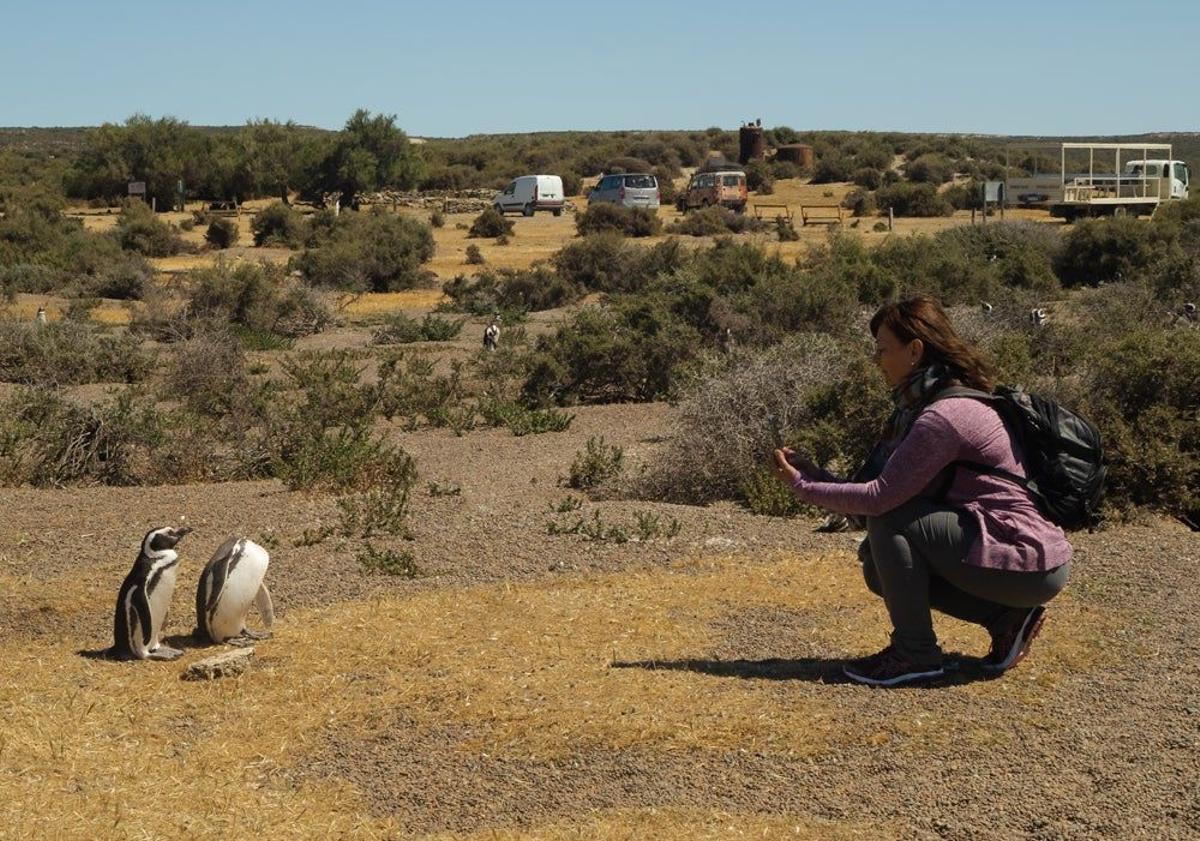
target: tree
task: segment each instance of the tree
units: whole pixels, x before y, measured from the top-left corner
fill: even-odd
[[[395,125],[396,116],[372,115],[365,109],[359,109],[347,120],[322,168],[324,185],[328,191],[341,191],[343,204],[353,206],[357,194],[386,188],[409,189],[415,188],[424,174],[424,163],[409,142],[406,134]]]

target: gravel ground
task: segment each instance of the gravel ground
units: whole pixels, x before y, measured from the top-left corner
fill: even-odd
[[[1075,576],[1069,588],[1088,616],[1117,620],[1097,668],[1063,676],[1023,715],[1000,679],[968,693],[964,678],[926,689],[874,691],[839,681],[834,662],[779,658],[812,656],[798,637],[810,616],[761,608],[722,619],[712,661],[667,665],[707,673],[707,681],[762,680],[776,693],[815,693],[832,699],[864,731],[930,712],[995,735],[984,741],[945,734],[923,751],[853,743],[812,758],[741,751],[580,751],[566,760],[536,761],[489,755],[463,747],[473,736],[467,728],[419,729],[398,720],[379,737],[332,730],[298,774],[345,779],[359,787],[373,812],[399,815],[413,831],[465,831],[482,825],[523,827],[596,809],[671,806],[889,822],[911,838],[986,839],[1200,838],[1200,588],[1196,581],[1200,536],[1171,521],[1149,520],[1076,536]],[[440,429],[396,436],[417,459],[421,476],[412,502],[413,552],[425,575],[412,581],[362,573],[353,560],[354,547],[333,539],[317,546],[293,546],[304,530],[336,519],[332,498],[288,493],[274,482],[130,489],[0,490],[4,516],[0,546],[0,637],[31,643],[69,641],[84,649],[104,648],[111,638],[111,600],[146,530],[185,517],[198,530],[181,545],[180,605],[185,605],[207,555],[232,531],[248,535],[272,548],[270,581],[281,623],[292,610],[384,593],[400,594],[500,580],[531,581],[665,565],[678,560],[738,553],[757,560],[779,552],[851,553],[858,535],[814,533],[816,521],[761,518],[728,504],[699,508],[630,501],[586,502],[582,514],[600,510],[606,521],[627,522],[643,509],[679,519],[682,531],[675,540],[616,545],[548,534],[549,507],[569,493],[558,482],[589,436],[603,434],[635,464],[645,460],[670,432],[671,408],[663,405],[582,408],[566,433],[516,438],[502,430],[477,431],[460,438]],[[87,598],[63,602],[47,589],[73,575]],[[174,634],[189,631],[192,617],[181,607],[170,623]],[[462,487],[458,496],[432,496],[429,482]]]

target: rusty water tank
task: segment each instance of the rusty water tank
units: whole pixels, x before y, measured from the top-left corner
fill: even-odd
[[[739,163],[745,164],[752,160],[757,160],[765,158],[765,143],[763,129],[760,124],[748,124],[741,127],[739,131]]]
[[[805,168],[809,168],[813,165],[814,157],[813,150],[810,145],[797,143],[779,146],[776,152],[776,160],[783,161],[788,161]]]

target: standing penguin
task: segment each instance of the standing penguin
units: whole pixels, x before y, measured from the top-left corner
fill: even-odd
[[[38,307],[34,321],[39,326],[47,324],[48,321],[46,311],[44,307]]]
[[[484,348],[488,351],[494,351],[497,349],[500,336],[500,325],[501,319],[499,315],[495,315],[490,325],[485,329],[483,341]]]
[[[268,629],[272,626],[274,617],[271,597],[264,580],[270,558],[265,549],[250,540],[234,536],[229,538],[214,554],[201,574],[196,595],[197,635],[217,643],[269,638],[270,632],[251,632],[244,623],[251,604],[255,604],[263,623]]]
[[[162,527],[148,532],[143,539],[140,551],[133,567],[122,583],[117,599],[114,622],[114,646],[106,652],[108,656],[122,660],[174,660],[184,653],[159,643],[174,589],[179,558],[174,546],[192,529],[185,527]]]

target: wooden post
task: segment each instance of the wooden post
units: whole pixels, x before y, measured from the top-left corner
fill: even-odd
[[[893,208],[889,206],[888,213],[888,229],[891,233],[893,229],[894,217],[894,212]]]

